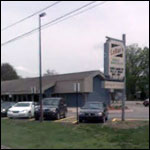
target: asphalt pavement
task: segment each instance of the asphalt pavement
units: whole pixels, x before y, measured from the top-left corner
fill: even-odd
[[[127,100],[126,105],[128,108],[129,109],[125,110],[125,119],[130,119],[145,120],[149,120],[149,107],[147,107],[143,106],[143,102],[135,101],[128,101]],[[121,118],[122,114],[121,110],[117,111],[119,110],[112,110],[114,111],[109,111],[109,119],[117,118]],[[75,116],[76,116],[76,108],[68,108],[68,117]],[[119,105],[122,103],[119,103],[115,105]],[[80,111],[80,108],[79,109]]]

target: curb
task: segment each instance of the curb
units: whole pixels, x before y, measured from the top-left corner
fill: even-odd
[[[125,119],[125,121],[149,121],[149,119],[142,119],[138,118],[140,119],[131,118],[129,119]],[[121,119],[119,118],[114,118],[113,117],[112,122],[118,121],[121,121]]]
[[[70,119],[75,117],[72,116],[70,117],[64,118],[59,120],[53,121],[56,122],[60,122]]]

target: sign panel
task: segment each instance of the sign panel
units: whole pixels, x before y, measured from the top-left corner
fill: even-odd
[[[123,43],[116,41],[110,41],[109,44],[109,75],[111,79],[122,80],[123,80],[124,76],[125,76],[124,71],[124,51],[125,51]]]
[[[74,83],[74,92],[80,92],[80,83]]]
[[[124,89],[124,82],[120,82],[108,81],[104,81],[103,84],[103,88],[110,89]]]
[[[35,94],[37,90],[36,91],[36,87],[31,87],[31,93],[34,94]]]
[[[109,79],[114,80],[120,80],[120,81],[124,79],[125,75],[125,48],[123,42],[118,40],[109,39],[105,44],[105,54],[104,58],[105,66],[104,65],[105,69],[105,75],[109,77]]]

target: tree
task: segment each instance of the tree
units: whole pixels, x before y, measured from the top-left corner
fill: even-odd
[[[1,81],[11,80],[15,79],[19,79],[20,77],[20,75],[19,77],[16,71],[13,67],[14,66],[9,65],[11,64],[5,63],[1,65]]]
[[[58,73],[54,70],[50,70],[48,69],[44,75],[45,76],[57,75]]]
[[[144,99],[149,96],[149,48],[145,47],[144,49],[140,48],[136,45],[131,45],[127,47],[127,62],[126,66],[127,88],[127,98],[131,100],[135,99],[138,92],[142,94],[139,96],[143,99]]]
[[[145,47],[142,51],[141,49],[141,52],[139,56],[139,74],[137,84],[137,88],[138,88],[137,90],[141,91],[141,98],[144,99],[148,97],[149,97],[149,48]]]

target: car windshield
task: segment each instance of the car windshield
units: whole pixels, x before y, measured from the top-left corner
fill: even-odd
[[[18,103],[14,106],[17,107],[29,107],[30,105],[30,103]]]
[[[43,99],[43,105],[47,105],[56,106],[59,104],[59,99]]]
[[[103,104],[101,103],[87,103],[81,108],[84,109],[102,109],[103,108]]]

